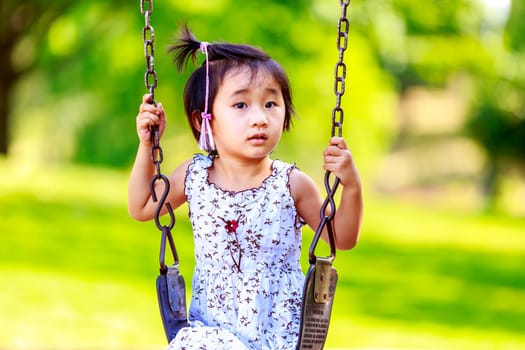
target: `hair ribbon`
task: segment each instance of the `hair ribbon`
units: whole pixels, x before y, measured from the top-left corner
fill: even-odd
[[[211,128],[210,123],[212,118],[212,114],[208,112],[209,94],[209,65],[208,50],[209,42],[201,42],[200,47],[201,52],[205,55],[205,67],[206,71],[205,92],[205,103],[204,110],[201,114],[202,121],[201,126],[199,141],[199,145],[202,150],[207,152],[211,152],[215,150],[215,146]]]

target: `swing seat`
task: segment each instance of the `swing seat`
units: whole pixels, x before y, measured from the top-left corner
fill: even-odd
[[[179,264],[174,264],[167,267],[166,271],[161,271],[156,281],[158,301],[161,317],[168,343],[172,341],[180,329],[189,326],[187,319],[185,285],[183,277],[179,272]]]
[[[326,340],[333,305],[333,301],[336,285],[338,278],[337,271],[332,266],[332,258],[323,258],[317,257],[315,263],[311,264],[306,276],[304,285],[301,318],[299,341],[297,346],[297,350],[322,350]]]

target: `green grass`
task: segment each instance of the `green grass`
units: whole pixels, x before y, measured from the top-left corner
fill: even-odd
[[[63,168],[40,171],[13,167],[6,163],[0,163],[0,275],[3,281],[0,291],[0,348],[45,349],[162,349],[165,343],[157,308],[154,283],[157,274],[159,235],[153,223],[137,223],[128,218],[126,206],[126,174],[102,169],[80,168]],[[365,217],[361,239],[356,250],[338,253],[335,265],[340,275],[327,348],[468,349],[525,349],[525,220],[502,215],[486,215],[420,206],[367,196]],[[189,225],[185,218],[186,207],[177,211],[176,239],[188,288],[194,263]],[[305,232],[305,247],[310,242],[310,232]]]

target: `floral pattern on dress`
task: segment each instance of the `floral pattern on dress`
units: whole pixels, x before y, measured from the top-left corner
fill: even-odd
[[[275,159],[272,164],[272,172],[259,187],[237,192],[223,190],[208,180],[208,168],[213,165],[213,159],[202,155],[196,155],[188,168],[185,181],[185,191],[189,205],[189,214],[193,229],[196,264],[192,284],[193,294],[189,312],[190,326],[182,329],[168,347],[169,350],[182,349],[247,349],[252,350],[295,349],[298,338],[302,292],[304,277],[300,265],[301,237],[301,225],[289,187],[289,174],[296,166]]]

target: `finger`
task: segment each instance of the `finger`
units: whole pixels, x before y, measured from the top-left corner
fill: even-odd
[[[343,150],[335,145],[329,145],[325,150],[323,154],[325,157],[328,156],[340,156]]]
[[[338,169],[337,164],[335,163],[325,162],[323,165],[323,169],[328,171],[336,173]]]
[[[330,144],[331,146],[335,146],[340,149],[343,150],[344,150],[348,149],[347,145],[344,139],[341,137],[340,137],[335,136],[330,139]]]
[[[157,108],[158,113],[157,114],[157,115],[162,118],[160,119],[165,119],[166,113],[164,108],[162,104],[160,103],[158,103]]]
[[[144,94],[142,98],[142,103],[145,104],[152,104],[152,98],[151,94],[147,93],[148,94]]]
[[[152,124],[154,124],[156,125],[160,123],[161,119],[159,115],[149,112],[145,112],[141,114],[141,118],[148,121]]]
[[[333,169],[340,167],[342,164],[341,159],[338,157],[325,157],[324,160],[324,166],[327,167],[331,167],[330,171],[331,170],[335,170]]]
[[[137,125],[142,128],[146,128],[150,126],[159,125],[160,121],[159,117],[153,114],[148,112],[143,112],[145,113],[140,113],[138,117],[137,118]]]
[[[150,104],[141,104],[139,111],[140,114],[144,114],[145,115],[149,114],[157,116],[159,116],[162,114],[162,110],[155,106]]]

